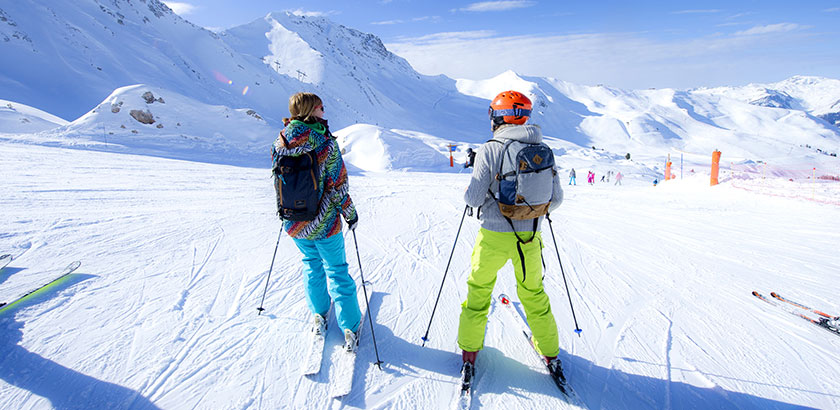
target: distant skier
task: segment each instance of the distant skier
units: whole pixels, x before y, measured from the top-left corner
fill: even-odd
[[[606,173],[605,175],[601,175],[603,176],[601,177],[600,182],[605,182]]]
[[[608,183],[610,182],[610,178],[613,173],[614,172],[610,170],[610,171],[607,172],[606,177],[606,182]]]
[[[570,177],[569,185],[576,185],[576,172],[574,168],[572,168],[569,175]]]
[[[614,185],[622,185],[621,182],[621,181],[623,178],[623,173],[622,175],[620,171],[616,174],[615,182]]]
[[[476,153],[471,149],[473,148],[467,148],[466,152],[467,156],[466,163],[465,161],[464,168],[466,168],[473,167],[474,165]]]
[[[468,206],[480,208],[481,227],[477,235],[472,257],[471,272],[467,280],[468,294],[463,302],[459,322],[458,343],[463,352],[462,378],[470,377],[479,350],[483,349],[487,316],[498,271],[510,260],[513,264],[518,294],[533,334],[533,342],[537,351],[541,353],[553,374],[563,374],[558,357],[559,347],[557,326],[548,296],[543,287],[540,226],[546,212],[556,209],[562,201],[563,193],[559,177],[555,171],[549,179],[531,179],[541,185],[527,185],[528,196],[537,191],[542,197],[550,197],[550,202],[529,207],[503,204],[499,201],[500,185],[497,176],[504,165],[516,170],[519,165],[511,164],[511,158],[515,159],[524,147],[540,149],[543,136],[539,126],[526,123],[531,113],[532,103],[525,95],[515,91],[505,91],[496,96],[491,103],[489,114],[492,123],[493,139],[484,144],[477,159],[473,176],[464,197]],[[527,162],[522,167],[531,167]],[[524,213],[514,215],[518,210]]]
[[[296,93],[289,98],[290,118],[284,118],[285,128],[274,143],[274,157],[276,161],[285,156],[297,157],[310,154],[317,159],[318,175],[317,181],[321,204],[314,219],[302,220],[293,216],[281,217],[286,231],[302,253],[304,266],[303,273],[307,304],[314,317],[312,332],[325,332],[331,299],[334,303],[338,324],[345,336],[345,348],[355,349],[361,318],[355,282],[348,271],[340,215],[344,218],[351,231],[358,225],[358,215],[349,194],[348,177],[339,147],[325,120],[323,102],[317,95],[310,93]],[[280,178],[278,184],[285,184],[284,179]]]
[[[590,170],[591,171],[588,171],[587,181],[590,185],[594,185],[595,181],[595,173]]]
[[[656,186],[658,183],[659,182],[658,179],[654,179],[653,184],[653,186]]]

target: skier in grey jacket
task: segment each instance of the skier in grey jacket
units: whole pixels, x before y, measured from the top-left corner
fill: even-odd
[[[483,347],[485,327],[497,273],[509,260],[513,263],[518,295],[526,314],[528,324],[532,331],[534,347],[543,356],[552,374],[562,374],[559,357],[559,341],[557,327],[548,296],[543,288],[541,251],[543,247],[541,233],[539,228],[544,216],[532,219],[513,220],[505,218],[495,197],[499,192],[499,181],[496,176],[500,171],[502,151],[509,140],[535,144],[543,141],[540,126],[525,124],[530,115],[532,105],[530,99],[517,91],[506,91],[497,95],[489,107],[494,138],[482,146],[477,153],[471,180],[464,197],[468,206],[479,207],[478,213],[481,224],[471,259],[471,272],[467,281],[468,293],[463,303],[459,322],[458,343],[463,353],[462,381],[471,379],[477,354]],[[563,193],[559,176],[554,171],[551,186],[551,197],[548,207],[549,212],[556,209],[563,200]]]

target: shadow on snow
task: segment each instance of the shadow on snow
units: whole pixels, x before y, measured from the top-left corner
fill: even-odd
[[[14,312],[22,307],[31,306],[44,301],[55,295],[58,289],[68,287],[95,276],[75,273],[68,276],[56,286],[45,292],[39,292],[12,306],[0,314],[0,350],[4,353],[0,361],[0,380],[48,400],[53,409],[139,409],[146,410],[159,409],[155,405],[135,391],[125,387],[89,376],[62,365],[50,359],[29,351],[20,345],[23,335],[23,322],[16,320]],[[3,394],[8,400],[12,394]],[[31,399],[27,398],[20,402],[25,403]]]

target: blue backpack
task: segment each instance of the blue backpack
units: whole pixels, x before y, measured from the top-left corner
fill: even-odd
[[[552,196],[554,179],[556,172],[554,168],[555,162],[552,150],[545,143],[532,144],[510,140],[505,143],[501,156],[499,171],[495,177],[499,182],[499,192],[496,198],[502,215],[509,219],[516,220],[534,219],[547,214]]]
[[[320,170],[315,149],[297,156],[282,156],[274,153],[272,170],[276,195],[278,214],[281,219],[291,221],[310,221],[316,218],[319,212],[322,190],[319,185],[320,177]]]

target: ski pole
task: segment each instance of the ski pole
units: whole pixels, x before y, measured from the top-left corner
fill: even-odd
[[[547,213],[546,218],[548,220],[554,245],[560,266],[563,279],[567,294],[570,304],[572,314],[575,325],[575,332],[580,338],[582,331],[578,325],[573,305],[571,298],[570,293],[565,274],[563,269],[558,247],[554,233],[553,228],[552,222],[549,215]]]
[[[452,250],[446,268],[444,272],[443,278],[430,319],[425,335],[421,338],[424,342],[420,345],[424,347],[428,339],[429,332],[432,322],[442,291],[445,281],[446,276],[452,259],[463,222],[469,208],[469,205],[466,205],[456,234],[455,240],[453,244]]]
[[[381,370],[381,363],[383,363],[380,359],[378,354],[378,350],[375,337],[372,318],[371,316],[369,302],[366,290],[364,277],[363,277],[361,260],[360,259],[358,245],[356,237],[355,230],[353,230],[353,234],[354,244],[356,249],[357,259],[359,265],[360,271],[360,276],[361,280],[366,303],[367,314],[369,321],[373,343],[375,351],[376,359],[375,365]]]
[[[275,248],[267,278],[264,292],[260,306],[257,308],[258,312],[258,317],[264,310],[263,305],[266,294],[274,264],[276,256],[277,250],[279,246],[280,237],[282,236],[283,229],[281,225],[280,232],[278,236],[277,242]]]

